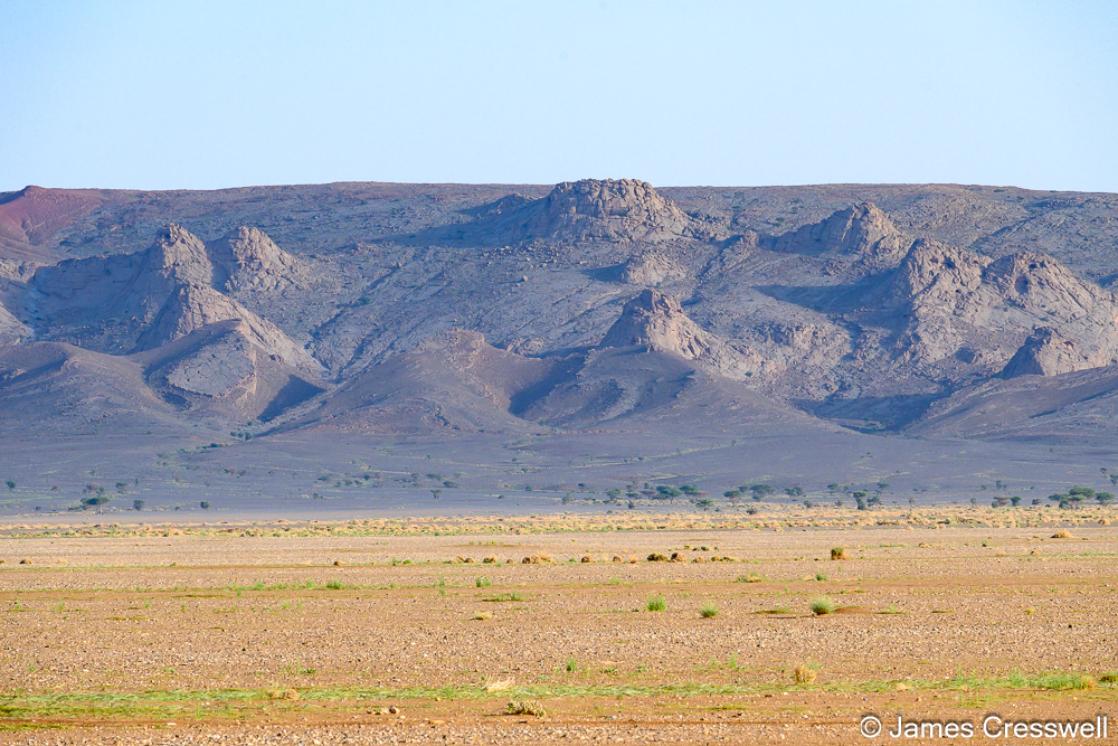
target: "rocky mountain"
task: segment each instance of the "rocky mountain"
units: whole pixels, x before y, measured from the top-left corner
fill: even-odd
[[[1118,366],[1118,302],[1106,279],[1118,275],[1118,198],[979,187],[844,186],[760,189],[656,189],[643,181],[626,179],[568,182],[553,187],[344,185],[162,193],[28,189],[0,198],[0,342],[10,363],[0,388],[13,412],[34,405],[65,427],[82,397],[140,407],[145,417],[188,427],[251,428],[259,437],[305,430],[358,434],[600,431],[668,417],[681,429],[738,431],[745,422],[783,422],[823,433],[844,427],[912,437],[970,393],[1047,387],[1045,380]],[[89,372],[99,366],[114,371],[102,381]],[[68,406],[50,407],[51,391]]]
[[[917,241],[879,298],[874,299],[873,313],[901,320],[895,348],[899,355],[914,362],[941,366],[962,364],[964,370],[986,373],[1002,367],[1038,325],[1050,326],[1083,350],[1082,363],[1073,369],[1118,363],[1118,304],[1113,293],[1078,278],[1056,260],[1033,252],[1014,253],[995,260],[935,242]]]
[[[661,352],[690,361],[697,367],[734,379],[740,379],[752,374],[750,367],[742,355],[723,340],[701,328],[686,315],[676,299],[653,289],[646,289],[626,303],[618,318],[606,333],[601,343],[601,347],[638,347],[651,352]]]
[[[512,209],[489,212],[472,226],[472,234],[507,243],[518,243],[535,240],[556,241],[571,243],[600,242],[634,242],[657,243],[675,239],[702,237],[708,233],[701,224],[687,215],[671,200],[661,195],[648,183],[634,179],[590,180],[560,183],[543,198],[525,201]]]
[[[255,227],[240,226],[235,231],[208,245],[206,253],[213,266],[212,285],[221,290],[235,294],[269,293],[294,285],[306,284],[310,270],[302,261],[278,247],[266,233]]]
[[[768,239],[765,244],[773,251],[799,253],[818,256],[828,254],[852,258],[869,269],[880,269],[897,265],[906,254],[913,240],[904,234],[881,209],[871,202],[862,202],[838,211],[823,220]]]
[[[245,282],[246,273],[261,277],[283,266],[281,255],[267,255],[272,264],[267,267],[249,253],[234,254],[229,240],[218,242],[219,252],[213,256],[204,242],[179,225],[171,224],[147,250],[133,254],[101,256],[63,262],[37,270],[28,283],[27,308],[39,338],[61,340],[111,354],[125,354],[158,347],[219,321],[238,320],[275,356],[291,366],[317,369],[318,364],[278,328],[221,291],[227,284]],[[246,231],[247,235],[260,237],[255,246],[278,251],[261,232]]]

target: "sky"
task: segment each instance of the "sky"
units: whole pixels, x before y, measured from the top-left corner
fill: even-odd
[[[343,0],[183,2],[172,0],[4,0],[0,15],[0,190],[41,186],[164,189],[342,181],[550,183],[587,177],[635,177],[659,185],[763,185],[843,182],[970,183],[1118,192],[1118,2],[940,1],[765,2],[573,0],[347,2]]]

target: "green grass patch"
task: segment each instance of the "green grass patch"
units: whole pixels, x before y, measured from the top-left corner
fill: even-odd
[[[819,597],[811,601],[810,605],[810,609],[814,615],[819,616],[835,613],[836,607],[834,601],[827,597]]]
[[[478,684],[395,688],[373,687],[309,687],[296,689],[298,699],[278,695],[274,689],[154,690],[136,692],[0,693],[0,730],[10,730],[38,724],[50,726],[71,721],[192,720],[216,720],[317,708],[365,708],[372,701],[401,700],[555,699],[573,697],[656,697],[727,696],[790,691],[791,685],[732,683],[685,682],[647,685],[581,685],[541,684],[491,692]],[[1079,692],[1096,688],[1118,690],[1118,677],[1112,672],[1095,677],[1081,672],[1048,672],[1028,674],[1017,672],[1002,676],[988,677],[960,674],[948,679],[868,680],[796,685],[796,689],[841,692],[873,693],[894,691],[901,682],[911,689],[938,691],[961,691],[977,696],[1005,691]]]
[[[524,602],[526,599],[518,593],[512,592],[508,592],[484,598],[482,600],[486,602],[496,603],[513,602]]]

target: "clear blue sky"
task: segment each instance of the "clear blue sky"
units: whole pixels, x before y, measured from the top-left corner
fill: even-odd
[[[4,0],[0,15],[0,190],[38,185],[163,188],[354,180],[547,183],[589,176],[640,177],[659,185],[712,184],[752,185],[839,182],[959,182],[1118,192],[1118,2],[939,1],[843,2],[642,2],[561,0],[344,2],[336,1]]]

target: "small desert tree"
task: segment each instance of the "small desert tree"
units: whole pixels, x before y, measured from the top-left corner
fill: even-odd
[[[669,501],[673,501],[682,494],[681,490],[673,486],[665,485],[660,485],[656,487],[656,496],[661,499],[668,499]]]
[[[81,503],[84,509],[94,508],[99,511],[101,506],[109,502],[110,498],[105,495],[93,495],[82,498]]]

